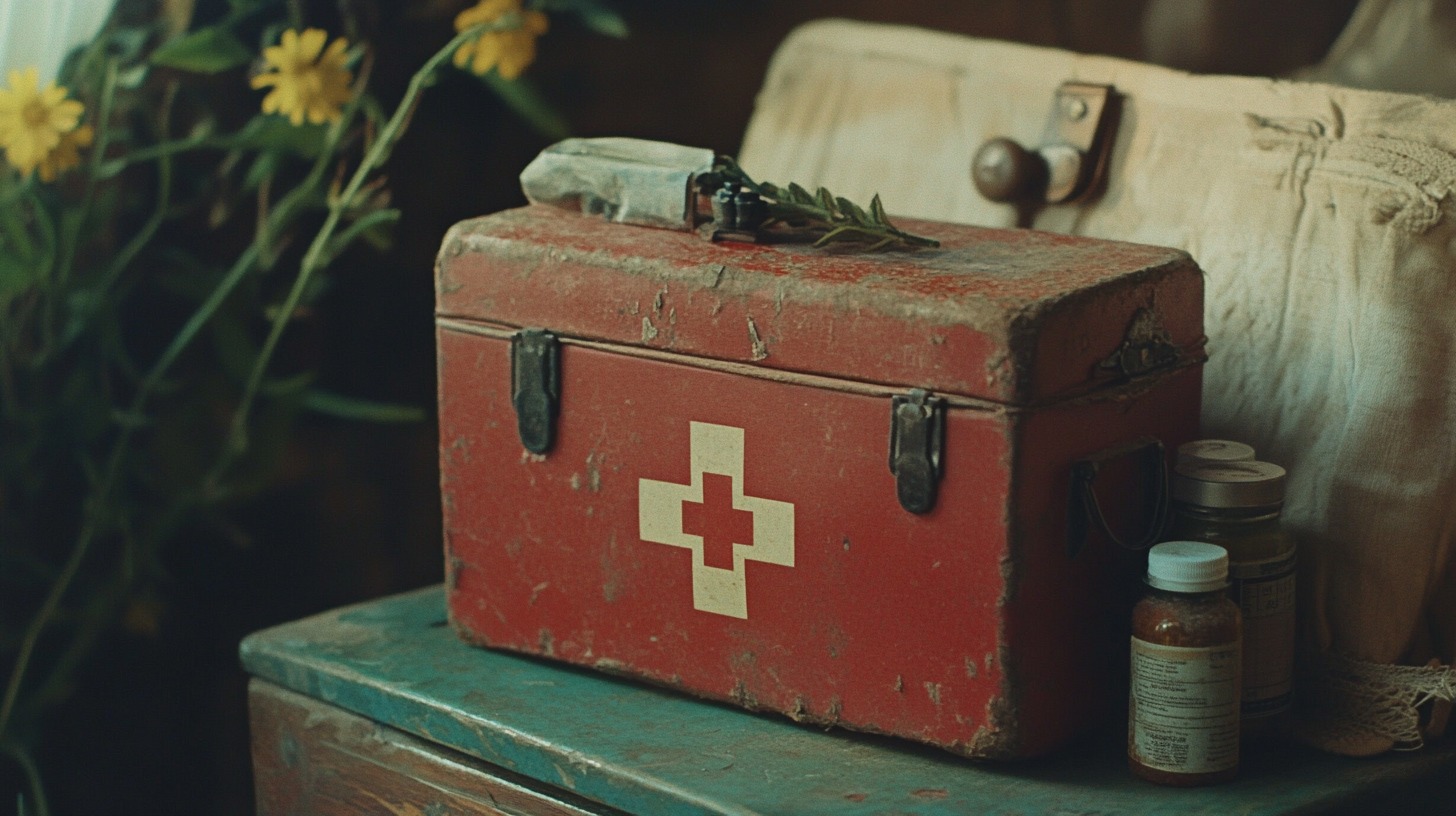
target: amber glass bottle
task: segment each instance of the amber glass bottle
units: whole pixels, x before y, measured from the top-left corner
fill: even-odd
[[[1176,472],[1173,488],[1173,538],[1214,543],[1228,550],[1232,597],[1239,606],[1244,620],[1242,699],[1242,731],[1246,738],[1267,739],[1291,703],[1295,634],[1295,586],[1296,546],[1294,538],[1282,529],[1280,519],[1286,474],[1278,465],[1256,461],[1181,465]]]
[[[1220,547],[1205,543],[1176,541],[1155,545],[1149,552],[1147,577],[1148,593],[1134,608],[1132,626],[1128,746],[1129,766],[1135,775],[1157,783],[1181,786],[1206,785],[1230,780],[1237,774],[1239,758],[1239,707],[1241,627],[1239,608],[1227,597],[1227,553]]]

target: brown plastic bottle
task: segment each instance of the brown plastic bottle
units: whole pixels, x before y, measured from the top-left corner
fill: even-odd
[[[1227,552],[1209,543],[1177,541],[1158,544],[1149,551],[1148,593],[1134,608],[1132,625],[1128,747],[1129,767],[1135,775],[1156,783],[1179,786],[1207,785],[1231,780],[1238,772],[1241,639],[1240,609],[1227,596]]]

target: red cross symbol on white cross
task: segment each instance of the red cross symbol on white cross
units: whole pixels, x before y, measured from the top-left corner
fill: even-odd
[[[691,481],[687,485],[639,478],[639,535],[645,541],[687,548],[693,552],[693,596],[695,609],[738,618],[748,618],[745,562],[750,560],[790,567],[794,565],[794,507],[791,503],[745,495],[744,488],[744,431],[740,428],[697,422],[690,422]]]

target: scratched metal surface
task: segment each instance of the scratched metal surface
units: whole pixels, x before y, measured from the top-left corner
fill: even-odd
[[[1146,814],[1150,816],[1355,812],[1389,800],[1382,792],[1417,778],[1454,778],[1456,753],[1452,748],[1373,760],[1349,760],[1292,749],[1276,753],[1232,784],[1195,792],[1150,786],[1128,777],[1115,738],[1047,761],[988,765],[892,741],[806,727],[614,678],[464,645],[446,624],[442,589],[432,587],[319,615],[253,634],[241,646],[242,663],[251,674],[631,813],[646,814],[831,814],[851,816],[902,814]]]

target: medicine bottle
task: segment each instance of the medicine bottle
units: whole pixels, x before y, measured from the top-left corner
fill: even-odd
[[[1181,786],[1206,785],[1230,780],[1237,774],[1239,759],[1239,705],[1241,626],[1239,610],[1227,595],[1227,554],[1221,547],[1201,542],[1174,541],[1154,545],[1148,554],[1147,594],[1134,608],[1132,625],[1128,746],[1129,766],[1135,775],[1157,783]]]
[[[1280,521],[1286,475],[1283,467],[1262,461],[1186,464],[1177,468],[1174,479],[1172,538],[1214,543],[1228,550],[1231,595],[1243,615],[1242,731],[1247,739],[1259,740],[1271,735],[1279,716],[1289,708],[1292,696],[1295,642],[1296,540],[1282,529]]]
[[[1180,466],[1204,463],[1222,463],[1255,460],[1255,449],[1247,444],[1231,440],[1213,439],[1202,439],[1183,443],[1178,446],[1176,464]]]

